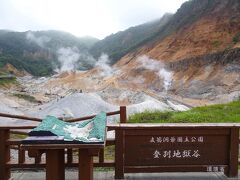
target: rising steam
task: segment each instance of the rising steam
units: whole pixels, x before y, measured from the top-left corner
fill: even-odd
[[[142,56],[137,59],[137,60],[141,65],[143,67],[146,69],[150,70],[155,72],[157,76],[159,76],[162,80],[163,78],[163,86],[166,92],[169,89],[172,83],[172,72],[168,71],[165,66],[164,63],[158,60],[152,59],[145,55]]]
[[[44,45],[50,41],[51,39],[49,37],[45,36],[36,37],[32,32],[28,32],[26,35],[26,39],[30,41],[31,42],[35,43],[41,47],[44,48]]]
[[[73,48],[69,47],[65,48],[60,48],[57,52],[58,56],[58,60],[61,64],[61,68],[57,71],[59,72],[75,70],[76,69],[77,61],[78,61],[80,56],[79,53],[78,48],[74,47]]]
[[[168,90],[170,87],[172,83],[172,72],[168,71],[164,68],[162,68],[158,73],[158,75],[164,79],[164,87],[165,91],[169,91]]]
[[[99,67],[101,70],[100,76],[101,74],[101,76],[108,77],[112,75],[114,70],[110,65],[110,61],[108,55],[103,53],[99,58],[95,65],[95,67]]]
[[[55,71],[58,72],[69,71],[81,69],[81,70],[85,70],[93,68],[95,66],[96,60],[86,51],[82,51],[81,53],[77,47],[61,47],[54,51],[55,55],[56,54],[58,62],[59,62],[59,67],[55,67]],[[37,37],[34,33],[30,32],[29,31],[26,35],[26,39],[30,42],[34,43],[43,48],[48,48],[47,43],[51,41],[51,38],[47,36],[39,36]]]

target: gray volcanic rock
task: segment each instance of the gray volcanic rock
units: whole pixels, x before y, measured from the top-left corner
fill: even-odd
[[[37,107],[37,108],[33,114],[30,110],[28,113],[33,115],[39,117],[43,118],[48,115],[53,115],[57,117],[72,117],[70,116],[77,117],[81,117],[91,115],[98,113],[102,111],[106,112],[119,110],[118,109],[118,107],[110,104],[101,99],[100,96],[97,95],[93,93],[75,93],[77,94],[70,95],[58,100],[55,100],[43,105]]]

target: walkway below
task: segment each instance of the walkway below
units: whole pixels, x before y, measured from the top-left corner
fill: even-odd
[[[219,173],[142,173],[132,174],[126,173],[125,175],[125,179],[128,180],[240,180],[240,176],[239,178],[228,178],[224,175]],[[45,180],[45,172],[41,171],[42,172],[35,172],[25,171],[23,172],[12,172],[11,179],[12,180]],[[102,171],[95,171],[94,174],[94,180],[110,180],[114,179],[114,172],[112,171],[106,171],[108,172]],[[67,170],[65,174],[66,180],[76,180],[78,177],[78,172],[73,170]]]

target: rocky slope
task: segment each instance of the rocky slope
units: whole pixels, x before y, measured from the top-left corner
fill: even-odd
[[[121,69],[122,75],[116,78],[119,86],[122,86],[150,90],[156,93],[164,91],[165,76],[161,72],[162,66],[171,73],[171,85],[168,92],[173,96],[179,99],[185,98],[184,101],[194,105],[200,105],[230,101],[239,97],[239,69],[240,55],[239,51],[240,43],[240,1],[236,0],[228,0],[224,1],[218,0],[194,0],[184,3],[174,16],[171,19],[159,32],[158,36],[148,42],[136,50],[129,53],[119,60],[115,66],[116,69]],[[151,65],[157,68],[150,67]],[[143,62],[141,59],[145,59]]]
[[[236,48],[238,49],[228,50],[208,55],[201,56],[193,58],[187,59],[172,63],[170,63],[171,69],[175,72],[174,75],[173,86],[172,84],[171,91],[175,94],[185,97],[195,99],[203,99],[214,100],[219,103],[226,102],[238,99],[240,96],[240,48]]]
[[[166,99],[190,106],[195,106],[228,102],[240,98],[240,48],[235,48],[211,54],[198,56],[193,58],[189,58],[171,62],[167,62],[152,59],[147,56],[141,56],[125,65],[113,67],[110,74],[106,73],[100,67],[84,72],[73,72],[65,73],[50,79],[44,83],[40,83],[41,86],[36,86],[36,83],[28,87],[28,92],[32,92],[40,98],[44,93],[53,95],[64,96],[72,92],[98,92],[107,102],[118,105],[128,105],[136,103],[141,103],[145,101],[140,94],[143,93],[162,102],[167,102]]]
[[[161,30],[158,35],[151,41],[147,43],[136,51],[132,52],[128,54],[120,60],[119,65],[135,59],[139,56],[144,54],[154,59],[157,59],[165,61],[176,61],[182,59],[188,58],[220,51],[232,48],[239,47],[239,40],[234,42],[234,38],[240,33],[240,2],[237,0],[228,0],[224,1],[218,0],[195,0],[184,3],[181,7],[171,19]]]

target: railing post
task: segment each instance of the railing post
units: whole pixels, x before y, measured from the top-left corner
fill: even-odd
[[[228,173],[229,177],[237,177],[238,175],[238,159],[239,143],[239,128],[235,127],[232,127],[230,133],[231,133],[230,136],[230,149],[229,166],[229,171]]]
[[[126,110],[126,106],[120,106],[120,123],[126,123],[127,121],[127,115]]]
[[[72,149],[67,149],[67,163],[68,165],[72,164],[73,160],[73,153]]]
[[[41,155],[39,155],[35,157],[35,164],[40,164],[41,162]]]
[[[9,139],[10,135],[10,130],[8,129],[4,129],[0,130],[0,180],[8,180],[10,177],[10,168],[7,167],[7,162],[11,161],[10,160],[10,146],[5,142]]]
[[[125,149],[124,145],[125,147],[124,138],[124,131],[120,129],[121,130],[117,129],[116,131],[115,138],[115,179],[124,179],[124,155]]]
[[[99,153],[99,163],[104,163],[104,149],[101,149]]]
[[[19,164],[23,164],[25,161],[25,150],[22,150],[20,147],[20,145],[18,145],[18,162]]]

